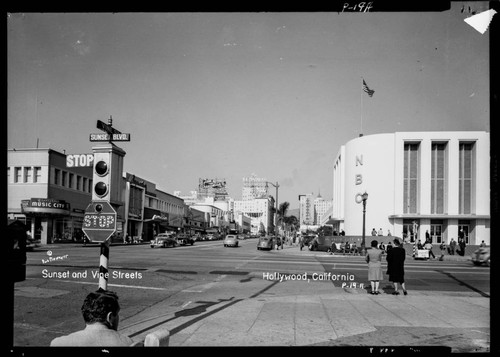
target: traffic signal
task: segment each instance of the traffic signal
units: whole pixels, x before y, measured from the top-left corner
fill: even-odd
[[[123,203],[122,192],[122,176],[124,151],[113,144],[112,143],[100,145],[102,146],[93,147],[94,159],[93,176],[92,201],[107,201],[111,203],[120,205]]]

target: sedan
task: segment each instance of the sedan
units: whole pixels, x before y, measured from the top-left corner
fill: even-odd
[[[225,248],[226,247],[231,246],[235,247],[238,247],[238,240],[237,235],[229,234],[227,234],[223,242]]]
[[[260,237],[258,241],[257,248],[259,250],[265,249],[270,250],[272,250],[274,247],[274,240],[272,236],[266,236],[264,237]]]
[[[155,239],[150,241],[150,246],[151,248],[160,247],[166,248],[167,247],[174,247],[178,245],[177,241],[173,236],[168,234],[160,233],[155,238]]]

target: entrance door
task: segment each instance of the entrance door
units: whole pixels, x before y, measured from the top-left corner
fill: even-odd
[[[436,243],[440,244],[442,241],[442,230],[443,222],[441,221],[431,221],[430,232],[432,243]]]

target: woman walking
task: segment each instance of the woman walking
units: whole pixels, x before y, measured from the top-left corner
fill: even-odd
[[[371,295],[379,295],[379,284],[383,277],[382,267],[381,263],[382,257],[382,251],[377,248],[378,244],[378,241],[374,240],[371,243],[371,249],[367,250],[366,260],[368,264],[368,280],[370,280],[371,286]]]
[[[406,255],[406,251],[401,245],[400,241],[396,237],[393,241],[394,247],[388,252],[386,260],[387,260],[387,273],[389,276],[389,281],[393,282],[394,290],[393,295],[399,295],[398,287],[398,283],[401,284],[403,291],[404,295],[407,295],[404,279],[404,263]]]

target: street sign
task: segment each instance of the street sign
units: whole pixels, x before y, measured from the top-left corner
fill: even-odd
[[[97,120],[97,125],[96,127],[101,130],[104,131],[109,134],[119,134],[122,133],[118,130],[112,127],[112,122],[108,124],[105,123],[100,120]]]
[[[110,135],[111,134],[103,133],[91,133],[90,136],[90,141],[93,142],[98,142],[119,141],[130,141],[130,133],[114,133]]]
[[[105,242],[116,230],[116,221],[117,213],[108,201],[92,201],[86,208],[83,220],[82,229],[89,239],[90,241],[99,242]]]

